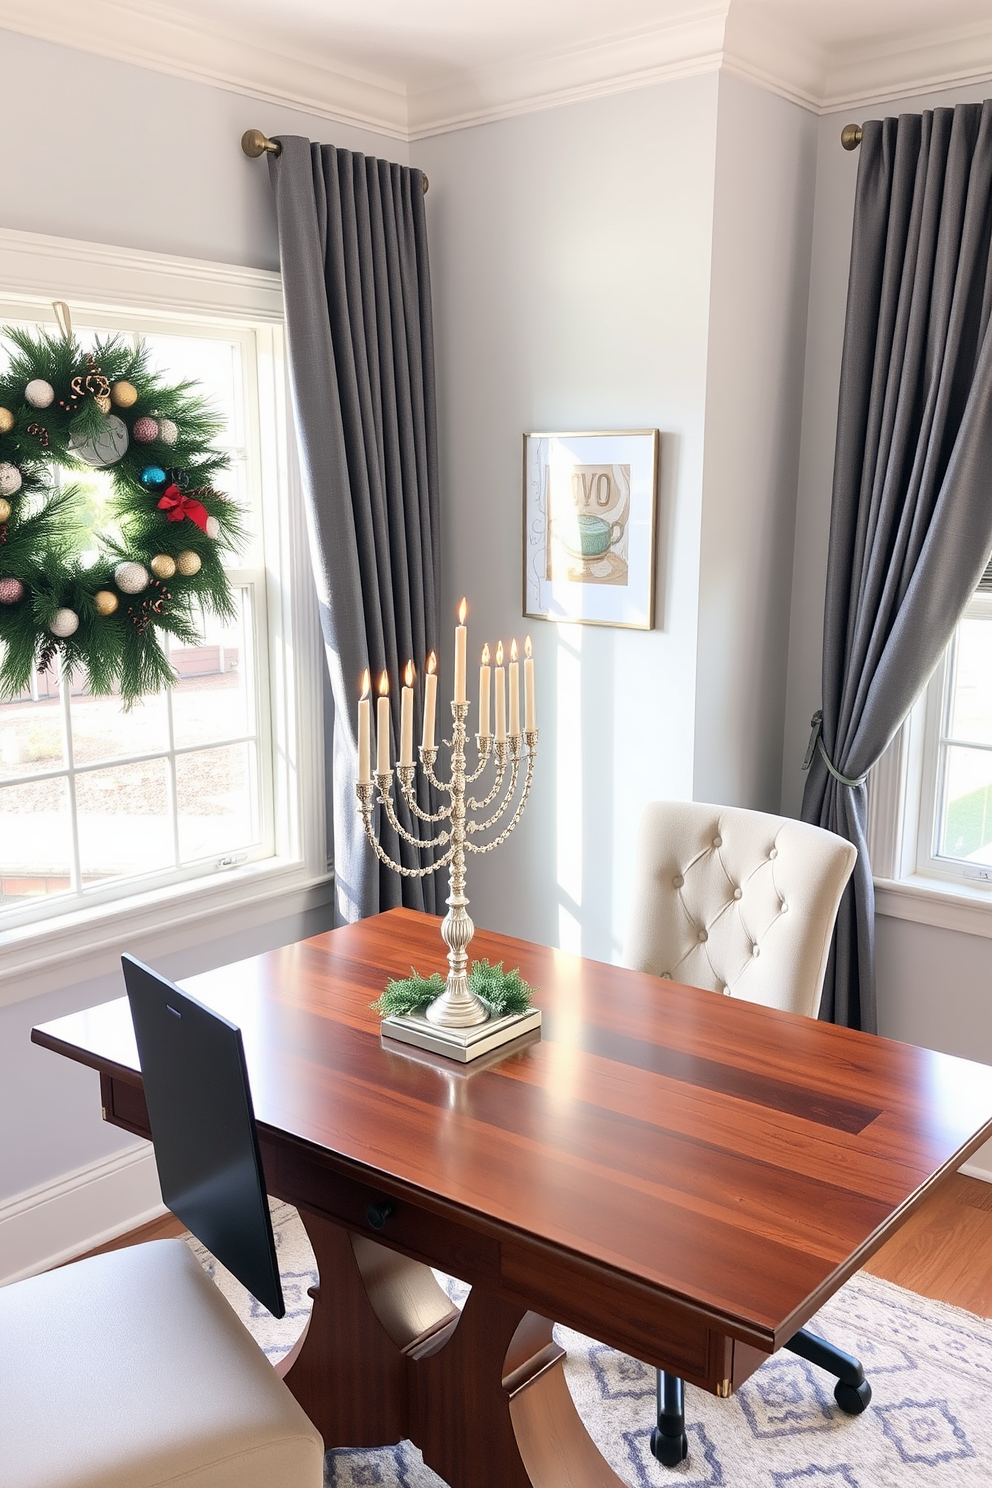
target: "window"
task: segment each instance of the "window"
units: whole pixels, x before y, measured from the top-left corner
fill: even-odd
[[[309,885],[326,885],[328,871],[323,826],[320,659],[314,603],[287,428],[280,286],[276,275],[0,232],[0,323],[52,324],[50,298],[69,298],[80,343],[116,333],[143,337],[157,367],[172,380],[198,380],[223,418],[231,467],[224,484],[246,513],[252,541],[228,571],[239,605],[234,624],[207,619],[201,644],[170,651],[179,680],[171,692],[148,697],[125,713],[114,697],[90,697],[77,678],[35,672],[29,693],[0,705],[0,995],[20,970],[57,957],[77,956],[100,923],[107,944],[146,925],[178,926],[215,914],[214,935],[234,931],[260,899],[272,900],[267,918],[302,908]],[[83,486],[80,516],[96,531],[105,525],[103,506],[109,482],[96,470],[89,477],[66,471],[61,478]],[[38,285],[48,262],[50,293],[17,294],[18,284]]]

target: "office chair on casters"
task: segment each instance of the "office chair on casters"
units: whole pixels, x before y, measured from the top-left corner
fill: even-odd
[[[841,837],[809,824],[747,810],[687,802],[652,802],[646,807],[640,829],[630,930],[623,957],[626,967],[811,1017],[817,1016],[832,932],[840,900],[857,858],[856,849]],[[838,1406],[848,1414],[860,1414],[870,1402],[871,1390],[859,1361],[803,1328],[784,1347],[838,1377],[834,1393]],[[683,1379],[658,1371],[657,1424],[651,1435],[651,1453],[664,1465],[675,1466],[687,1456]]]
[[[153,1488],[180,1483],[188,1488],[319,1488],[323,1481],[323,1443],[315,1428],[182,1239],[152,1242],[99,1255],[0,1289],[0,1481],[4,1488]],[[285,1313],[239,1029],[127,956],[125,973],[164,1201],[223,1263],[278,1317]]]

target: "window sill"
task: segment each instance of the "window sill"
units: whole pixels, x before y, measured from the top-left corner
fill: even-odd
[[[925,878],[919,874],[905,880],[875,879],[876,914],[985,937],[992,938],[992,886],[983,889],[977,885]]]
[[[315,874],[299,861],[270,859],[206,880],[200,879],[38,921],[0,933],[0,1008],[118,971],[120,951],[128,948],[148,958],[185,949],[222,937],[242,933],[264,921],[273,921],[332,903],[333,875]]]

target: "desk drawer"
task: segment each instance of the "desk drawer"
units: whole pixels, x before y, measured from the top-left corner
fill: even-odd
[[[393,1199],[384,1189],[368,1186],[339,1174],[316,1155],[297,1147],[275,1151],[271,1163],[264,1136],[262,1142],[266,1172],[278,1175],[274,1191],[284,1200],[326,1215],[353,1230],[470,1283],[498,1284],[500,1273],[500,1246],[497,1240],[421,1208],[402,1198]],[[386,1199],[395,1209],[381,1228],[372,1227],[368,1218],[368,1209]]]

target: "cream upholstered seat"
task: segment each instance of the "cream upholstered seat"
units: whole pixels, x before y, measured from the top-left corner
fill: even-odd
[[[84,1260],[0,1289],[0,1483],[5,1488],[257,1488],[319,1488],[323,1481],[323,1443],[315,1428],[183,1241],[164,1239]]]
[[[841,837],[809,824],[749,810],[690,802],[652,802],[644,810],[639,837],[630,928],[624,954],[624,965],[694,986],[812,1017],[818,1013],[831,937],[839,903],[857,857],[856,848]],[[784,1347],[836,1375],[835,1398],[843,1411],[856,1415],[868,1406],[872,1393],[859,1361],[803,1328]],[[657,1419],[650,1443],[653,1456],[667,1466],[676,1467],[687,1455],[683,1380],[659,1370],[657,1377]]]
[[[624,953],[624,965],[695,986],[814,1017],[818,1011],[831,936],[840,899],[856,860],[856,849],[841,837],[809,824],[754,811],[692,802],[649,802],[641,822],[629,934]]]

